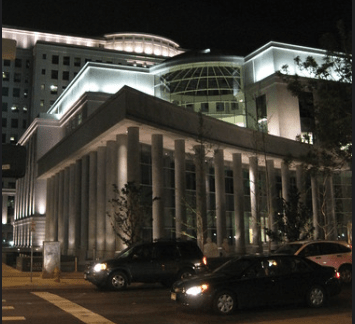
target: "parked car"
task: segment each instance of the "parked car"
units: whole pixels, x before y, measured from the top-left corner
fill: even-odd
[[[173,282],[179,279],[207,271],[207,261],[200,249],[193,241],[158,241],[157,242],[137,244],[123,251],[114,258],[100,261],[93,262],[85,267],[84,274],[84,278],[98,287],[107,287],[113,290],[120,290],[126,288],[126,286],[134,282],[152,283],[156,282],[160,282],[166,286],[171,286]]]
[[[285,244],[275,251],[276,254],[292,254],[305,257],[321,265],[332,266],[340,273],[341,281],[345,283],[352,283],[352,245],[349,244],[343,241],[320,241],[298,241]]]
[[[229,261],[211,273],[175,282],[171,289],[171,299],[182,305],[193,307],[203,307],[212,308],[220,314],[230,314],[236,309],[259,306],[301,302],[306,302],[311,307],[322,307],[327,299],[340,293],[341,289],[339,274],[334,268],[321,266],[305,258],[296,256],[280,255],[264,256],[256,255],[236,258]]]

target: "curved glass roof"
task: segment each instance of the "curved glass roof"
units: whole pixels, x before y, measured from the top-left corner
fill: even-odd
[[[227,66],[212,64],[213,65],[195,66],[188,66],[184,68],[169,72],[166,74],[161,76],[161,80],[168,89],[171,94],[176,94],[200,96],[207,96],[233,94],[241,88],[240,83],[240,67]]]

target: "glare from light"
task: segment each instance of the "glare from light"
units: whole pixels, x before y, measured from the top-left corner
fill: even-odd
[[[203,284],[199,286],[190,287],[192,288],[187,289],[186,294],[189,295],[195,296],[200,294],[207,290],[208,289],[208,285],[207,284]]]
[[[95,272],[99,272],[107,269],[107,264],[105,263],[99,263],[94,266],[94,270]]]

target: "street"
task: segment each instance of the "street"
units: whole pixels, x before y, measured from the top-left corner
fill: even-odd
[[[331,299],[327,307],[319,309],[311,309],[303,305],[292,305],[280,307],[250,309],[238,311],[231,316],[221,316],[208,311],[199,311],[178,307],[170,298],[169,290],[158,285],[138,285],[121,292],[101,291],[94,287],[82,289],[5,289],[2,293],[2,322],[48,324],[76,323],[137,324],[146,324],[150,323],[159,324],[191,324],[206,323],[210,324],[233,323],[245,323],[264,324],[268,323],[306,324],[310,323],[333,324],[347,324],[352,322],[352,293],[351,286],[345,287],[340,295]]]

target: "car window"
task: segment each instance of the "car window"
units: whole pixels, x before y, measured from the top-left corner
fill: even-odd
[[[152,247],[149,245],[145,245],[137,247],[133,250],[132,256],[132,259],[139,260],[150,260],[152,257]]]
[[[304,247],[300,252],[298,255],[305,257],[315,256],[317,255],[321,255],[320,246],[322,244],[318,243],[312,243],[314,244],[309,244]]]
[[[258,261],[254,264],[248,269],[247,269],[245,273],[245,277],[250,278],[254,278],[254,277],[258,278],[269,277],[279,275],[280,269],[280,262],[273,258],[270,258],[270,259]]]
[[[284,258],[281,260],[280,269],[280,274],[300,273],[309,271],[311,269],[307,263],[303,260],[298,258]]]
[[[337,244],[339,252],[340,253],[347,253],[352,252],[351,248],[348,247],[341,244]]]
[[[280,247],[280,248],[275,251],[276,254],[286,254],[293,255],[299,250],[302,245],[297,243],[295,244],[286,244]]]
[[[171,244],[165,244],[163,245],[156,245],[154,249],[155,250],[154,257],[160,260],[175,260],[177,257],[177,250],[175,245]]]
[[[237,258],[239,259],[233,259],[225,263],[213,271],[213,272],[218,273],[222,273],[230,275],[234,275],[238,277],[244,272],[244,270],[248,268],[253,262],[252,260],[247,259],[243,259]]]

